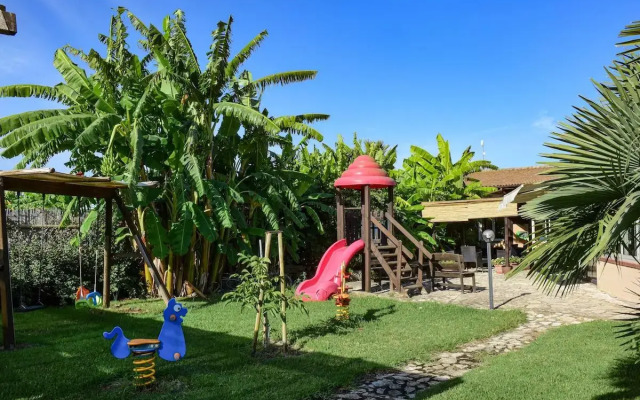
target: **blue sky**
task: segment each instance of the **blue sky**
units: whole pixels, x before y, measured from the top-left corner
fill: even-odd
[[[101,48],[96,34],[107,31],[112,8],[123,4],[145,21],[161,25],[162,17],[180,7],[186,12],[189,35],[203,63],[210,41],[210,33],[218,20],[234,15],[234,44],[236,50],[265,28],[270,36],[245,66],[257,77],[275,72],[299,69],[319,70],[316,80],[280,88],[270,88],[263,101],[272,114],[329,113],[331,120],[316,124],[330,145],[340,133],[349,141],[354,131],[358,136],[398,145],[400,159],[408,154],[411,143],[435,152],[435,135],[439,132],[450,141],[455,156],[470,144],[480,158],[480,141],[484,138],[487,158],[500,167],[535,165],[555,123],[571,113],[572,105],[580,105],[579,95],[595,96],[589,79],[604,79],[603,67],[615,57],[618,31],[634,19],[640,19],[640,3],[636,0],[438,1],[218,1],[112,1],[0,0],[18,18],[18,36],[0,36],[0,85],[19,83],[56,84],[60,79],[51,63],[54,50],[68,43],[82,49]],[[29,109],[50,107],[45,101],[0,99],[0,117]],[[12,168],[17,160],[0,160],[0,169]],[[60,169],[65,157],[56,157],[50,164]]]

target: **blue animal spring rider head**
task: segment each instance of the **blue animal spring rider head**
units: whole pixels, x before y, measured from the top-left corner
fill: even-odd
[[[159,335],[157,339],[136,339],[130,340],[124,336],[122,329],[118,326],[114,327],[111,331],[102,333],[105,339],[115,339],[111,346],[111,352],[114,357],[121,359],[127,358],[132,352],[134,358],[133,362],[134,366],[135,378],[134,385],[139,386],[149,386],[155,382],[155,363],[156,353],[164,360],[173,362],[182,359],[186,353],[186,344],[182,328],[183,317],[187,314],[187,309],[173,297],[168,303],[163,313],[164,322]]]

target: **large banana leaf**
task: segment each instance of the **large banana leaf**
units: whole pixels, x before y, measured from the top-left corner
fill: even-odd
[[[171,225],[171,228],[168,235],[171,248],[174,254],[180,256],[184,255],[189,251],[194,224],[193,217],[187,208],[182,214],[179,220]]]
[[[154,256],[162,259],[169,255],[169,239],[165,228],[164,228],[153,210],[147,209],[144,213],[144,232],[150,244]]]
[[[207,240],[212,241],[216,240],[217,234],[215,228],[212,222],[210,217],[208,217],[200,207],[200,206],[192,202],[185,203],[186,204],[193,217],[193,220],[198,230]]]

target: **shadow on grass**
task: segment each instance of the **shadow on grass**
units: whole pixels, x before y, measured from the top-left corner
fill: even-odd
[[[292,344],[302,348],[309,340],[328,335],[345,335],[353,331],[362,327],[363,323],[376,321],[385,316],[392,314],[396,311],[396,305],[392,304],[386,307],[367,310],[365,313],[350,313],[349,320],[337,320],[334,316],[318,323],[307,326],[304,328],[290,332],[290,339]]]
[[[162,322],[155,313],[133,315],[92,310],[75,310],[69,307],[64,309],[47,309],[28,314],[17,322],[17,341],[33,345],[16,351],[0,353],[0,397],[4,399],[25,398],[99,398],[103,399],[150,398],[290,399],[298,399],[330,393],[337,388],[350,385],[357,377],[370,371],[384,369],[389,367],[356,358],[348,358],[320,352],[299,352],[297,357],[281,356],[265,359],[251,357],[251,338],[185,326],[184,331],[187,344],[187,353],[184,359],[175,363],[157,360],[156,365],[158,384],[153,390],[139,392],[132,387],[132,358],[121,360],[113,358],[109,351],[111,342],[102,338],[102,332],[119,325],[129,339],[158,337]],[[347,324],[375,320],[394,311],[395,305],[380,309],[368,311]],[[302,334],[319,336],[335,330],[356,328],[333,328],[327,322],[324,333],[305,328]],[[190,322],[199,326],[208,315],[201,314]],[[200,309],[193,307],[190,311],[194,318]]]
[[[632,399],[640,398],[640,385],[638,381],[638,376],[640,376],[640,364],[636,363],[637,358],[629,356],[618,360],[608,373],[606,378],[610,380],[612,386],[618,389],[614,392],[608,393],[594,397],[593,400],[609,400]]]
[[[431,387],[424,392],[419,393],[417,397],[419,399],[427,399],[432,396],[445,392],[463,383],[464,382],[462,377],[457,377],[437,384]]]

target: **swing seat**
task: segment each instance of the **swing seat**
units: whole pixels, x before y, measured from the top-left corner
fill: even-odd
[[[80,299],[75,301],[75,307],[76,309],[83,308],[88,308],[92,307],[91,302],[85,299]]]
[[[86,287],[82,286],[83,287],[79,287],[76,292],[76,300],[81,300],[86,299],[87,295],[89,295],[91,292]]]
[[[101,306],[103,302],[102,297],[100,293],[96,291],[95,291],[86,295],[85,299],[89,302],[91,306],[97,307]]]
[[[29,306],[23,305],[19,307],[14,311],[18,312],[28,312],[37,310],[45,308],[46,307],[42,304],[35,304],[37,305],[33,305]]]

